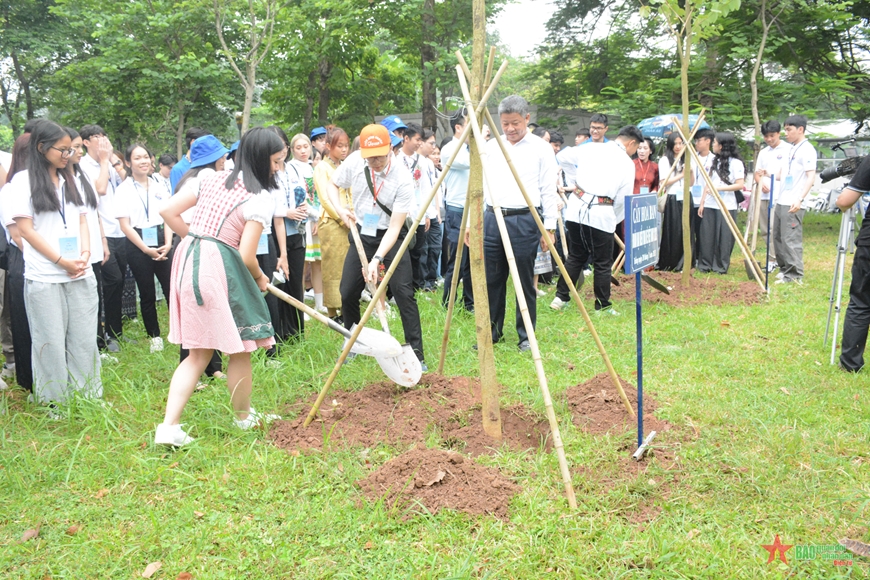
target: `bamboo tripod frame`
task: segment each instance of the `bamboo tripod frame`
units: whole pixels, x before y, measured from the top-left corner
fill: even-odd
[[[412,239],[410,235],[405,237],[383,279],[379,285],[369,305],[363,313],[359,322],[344,346],[340,355],[303,424],[303,428],[309,426],[316,417],[318,411],[330,388],[334,382],[352,347],[371,315],[381,297],[385,295],[389,282],[400,262]],[[425,217],[427,209],[436,195],[461,147],[457,147],[426,199],[420,206],[420,210],[409,231],[414,231]],[[497,72],[492,82],[481,99],[481,103],[485,103],[491,95],[497,83],[507,66],[506,60]],[[471,131],[467,126],[462,135],[462,142],[466,141]]]
[[[573,509],[577,508],[576,498],[560,432],[545,374],[534,327],[531,320],[518,272],[515,258],[500,206],[495,199],[488,195],[489,188],[485,186],[484,193],[493,209],[501,237],[522,318],[527,332],[537,376],[544,400],[546,414],[549,424],[569,505]],[[470,115],[469,120],[481,159],[486,155],[484,139],[476,115]],[[457,65],[456,69],[467,107],[471,108],[472,102],[466,79],[461,66]],[[482,162],[484,182],[487,182],[487,164]]]
[[[713,196],[721,209],[721,212],[732,234],[740,247],[745,260],[749,263],[753,276],[758,283],[762,290],[766,292],[765,286],[762,280],[763,275],[757,262],[754,258],[746,242],[740,232],[729,211],[725,210],[725,205],[718,191],[712,181],[692,144],[687,141],[680,125],[676,125],[677,129],[684,141],[686,150],[691,154],[694,160],[699,166],[700,172]]]

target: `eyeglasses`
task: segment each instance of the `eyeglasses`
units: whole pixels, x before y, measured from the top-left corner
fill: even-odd
[[[590,132],[598,132],[605,131],[607,127],[603,126],[590,126],[590,129],[589,127]]]
[[[68,149],[62,149],[52,146],[48,147],[61,153],[61,157],[64,158],[68,158],[74,154],[75,154],[76,150],[77,149],[72,148]]]

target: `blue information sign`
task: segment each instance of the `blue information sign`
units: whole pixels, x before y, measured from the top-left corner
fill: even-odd
[[[657,197],[654,193],[647,195],[631,195],[625,197],[625,272],[631,275],[657,263],[659,250],[657,223]]]

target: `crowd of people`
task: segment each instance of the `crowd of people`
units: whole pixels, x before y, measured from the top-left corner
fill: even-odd
[[[441,291],[445,306],[453,276],[461,278],[461,307],[475,310],[467,252],[455,263],[465,205],[471,164],[469,146],[460,140],[468,120],[460,110],[449,119],[451,134],[438,145],[434,131],[391,115],[353,137],[333,125],[289,137],[277,126],[253,128],[229,148],[203,128],[188,129],[185,156],[156,155],[140,142],[116,152],[103,128],[89,124],[77,131],[46,120],[31,120],[15,144],[0,195],[0,215],[6,239],[2,328],[5,372],[56,416],[71,396],[102,397],[101,362],[123,348],[122,298],[127,270],[135,277],[142,321],[153,353],[164,349],[163,337],[180,346],[180,361],[170,383],[165,416],[155,433],[155,443],[180,446],[192,440],[180,425],[183,409],[204,374],[226,380],[237,425],[244,430],[275,417],[251,408],[252,377],[250,352],[263,347],[270,358],[304,337],[305,314],[267,292],[274,271],[285,275],[280,289],[302,302],[310,293],[316,309],[349,328],[361,320],[361,303],[390,267],[405,236],[414,236],[389,281],[389,307],[401,320],[405,338],[427,371],[416,293]],[[651,192],[664,196],[659,269],[683,269],[682,216],[684,180],[691,184],[693,265],[701,272],[727,273],[734,240],[720,212],[735,213],[747,173],[732,134],[700,130],[693,143],[703,165],[685,174],[683,141],[671,133],[657,163],[655,143],[629,124],[608,140],[608,116],[596,113],[568,148],[559,132],[530,124],[529,103],[515,94],[500,102],[497,115],[512,164],[533,204],[528,206],[496,138],[486,143],[483,247],[493,342],[503,341],[509,268],[495,212],[502,213],[532,325],[536,325],[537,269],[542,252],[565,250],[569,280],[560,277],[551,307],[559,310],[569,302],[568,284],[580,284],[591,266],[596,310],[614,315],[609,288],[626,195]],[[776,121],[765,123],[765,148],[756,167],[756,178],[775,178],[775,211],[769,216],[782,283],[801,282],[801,203],[813,181],[816,152],[804,137],[806,119],[796,115],[785,120],[786,145]],[[530,350],[528,334],[517,304],[515,320],[519,351]],[[169,333],[160,327],[157,306],[157,284],[169,309]],[[455,156],[448,175],[428,204],[444,159]],[[712,195],[702,170],[722,197],[722,208]],[[541,236],[532,212],[540,214],[548,235]],[[407,219],[423,213],[419,226],[410,232]],[[358,233],[365,259],[361,260],[351,229]],[[559,219],[564,219],[566,239],[556,232]],[[224,374],[220,352],[230,361]]]

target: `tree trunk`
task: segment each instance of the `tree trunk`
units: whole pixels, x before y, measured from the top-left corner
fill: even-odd
[[[11,56],[14,68],[18,82],[25,96],[26,110],[26,119],[30,120],[34,118],[34,110],[29,83],[25,77],[20,65],[16,51],[12,51]]]
[[[690,136],[689,122],[689,93],[688,72],[691,54],[692,14],[693,0],[686,0],[686,14],[685,33],[682,40],[678,39],[678,49],[680,54],[682,101],[682,123],[683,135]],[[684,257],[682,275],[682,284],[684,288],[688,288],[691,282],[692,252],[692,238],[690,214],[691,208],[691,185],[688,177],[691,173],[691,156],[684,153],[684,187],[682,225],[683,235]]]
[[[328,112],[330,101],[330,94],[328,84],[332,69],[332,65],[327,61],[326,56],[321,56],[318,66],[319,80],[318,111],[318,121],[320,125],[326,125],[328,121]],[[306,135],[308,130],[306,127]]]
[[[757,81],[759,72],[763,57],[770,26],[767,22],[766,11],[766,0],[761,0],[760,15],[763,30],[755,62],[751,72],[750,80],[751,96],[751,107],[754,125],[754,160],[756,165],[761,148],[761,144],[762,138],[760,117],[758,109],[758,86]],[[753,165],[753,170],[755,169],[755,165]]]
[[[241,132],[243,136],[249,127],[251,114],[256,86],[256,79],[257,65],[255,61],[247,61],[247,79],[244,84],[245,92],[245,98],[243,111]]]
[[[176,156],[178,160],[181,160],[183,154],[183,150],[185,131],[185,114],[183,101],[178,104],[178,122],[176,132]]]
[[[435,23],[434,9],[436,0],[424,0],[422,16],[422,39],[421,56],[423,76],[422,87],[422,126],[437,132],[436,95],[436,89],[434,79],[434,65],[437,60],[433,44],[433,39]],[[428,62],[431,66],[428,72],[426,66]]]
[[[303,132],[306,134],[310,134],[314,104],[314,93],[316,82],[316,71],[312,70],[309,74],[308,81],[306,85],[306,106],[303,118]]]
[[[483,250],[483,173],[481,160],[475,139],[470,139],[470,176],[466,203],[470,204],[470,240],[469,253],[475,305],[475,315],[482,402],[483,427],[486,434],[500,441],[502,437],[498,384],[495,367]],[[483,94],[484,55],[485,47],[485,0],[473,0],[473,33],[472,76],[470,89],[472,101],[477,102]],[[478,120],[482,125],[484,121],[482,116]]]

